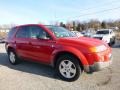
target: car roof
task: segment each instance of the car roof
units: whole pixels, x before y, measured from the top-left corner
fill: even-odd
[[[27,26],[35,25],[36,26],[44,26],[41,24],[24,24],[22,25],[18,25],[14,27],[18,27]]]
[[[59,27],[56,25],[50,25],[38,24],[25,24],[21,25],[18,25],[12,28],[16,28],[24,26],[32,26],[30,25],[37,26],[55,26]]]
[[[73,32],[80,32],[78,31],[70,31]]]
[[[112,29],[98,29],[100,30],[96,30],[99,31],[112,31]]]

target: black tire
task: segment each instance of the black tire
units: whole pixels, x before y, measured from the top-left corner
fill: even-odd
[[[115,38],[111,38],[110,41],[109,46],[113,46],[115,43]]]
[[[114,36],[112,43],[114,46],[115,42],[115,38]]]
[[[14,50],[9,50],[8,53],[9,62],[13,65],[16,65],[20,63],[20,60]],[[15,55],[14,56],[14,59],[16,60],[12,61],[11,59],[11,54]]]
[[[56,65],[56,71],[58,75],[61,79],[69,82],[77,80],[82,73],[82,69],[80,65],[78,60],[74,57],[71,55],[62,55],[62,56],[58,58]],[[69,63],[69,61],[73,63],[73,66],[70,67],[73,67],[74,65],[74,67],[76,71],[76,72],[73,77],[69,78],[66,77],[62,75],[62,73],[60,71],[60,67],[61,63],[65,61],[66,60],[68,60]],[[65,73],[64,71],[64,75],[66,73],[67,75],[67,71]],[[71,75],[73,73],[69,71]]]

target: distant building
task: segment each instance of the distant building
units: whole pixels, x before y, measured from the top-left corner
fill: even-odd
[[[116,30],[120,30],[119,29],[118,27],[110,27],[110,29]]]
[[[7,35],[10,29],[8,28],[0,28],[0,37],[5,38],[6,38]]]
[[[8,33],[10,29],[8,28],[0,28],[0,33]]]

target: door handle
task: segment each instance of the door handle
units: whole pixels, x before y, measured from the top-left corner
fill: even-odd
[[[36,46],[34,47],[39,49],[40,47],[41,46]]]
[[[30,45],[32,45],[32,43],[30,42],[27,43]]]
[[[14,41],[14,44],[16,44],[16,41]]]

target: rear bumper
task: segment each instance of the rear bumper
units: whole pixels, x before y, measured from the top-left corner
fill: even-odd
[[[84,71],[88,73],[93,73],[91,72],[99,71],[105,68],[110,66],[112,63],[112,56],[111,59],[105,62],[96,62],[92,65],[85,65],[84,67]]]

